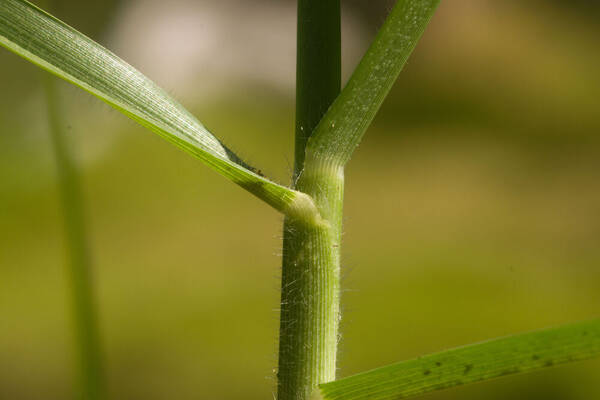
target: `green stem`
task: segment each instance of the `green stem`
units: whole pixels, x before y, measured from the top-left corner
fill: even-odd
[[[284,238],[278,381],[278,400],[305,400],[318,384],[335,380],[338,330],[340,315],[340,248],[343,190],[343,169],[316,165],[306,168],[298,181],[298,188],[312,195],[320,209],[323,222],[319,224],[309,225],[297,220],[286,219]]]
[[[281,308],[278,377],[278,400],[306,400],[317,385],[335,379],[338,330],[340,315],[340,248],[344,177],[342,166],[321,163],[317,160],[305,160],[305,147],[310,134],[340,91],[341,71],[340,28],[340,0],[298,0],[297,83],[296,108],[296,139],[294,180],[296,189],[312,197],[322,217],[313,223],[287,217],[284,223]]]
[[[341,46],[340,19],[340,0],[298,0],[296,100],[295,153],[295,178],[299,174],[304,165],[306,143],[312,132],[340,92],[341,80]]]
[[[75,397],[90,400],[98,400],[104,398],[105,390],[97,318],[94,300],[91,272],[91,261],[86,238],[86,230],[82,194],[76,165],[72,155],[70,154],[60,118],[59,99],[55,85],[55,78],[45,73],[44,83],[47,100],[48,117],[53,149],[56,161],[59,186],[68,254],[69,259],[66,266],[66,272],[68,283],[78,357],[77,369],[79,376],[79,394]]]

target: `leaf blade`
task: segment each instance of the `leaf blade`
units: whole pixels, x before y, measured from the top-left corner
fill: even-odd
[[[293,217],[318,219],[318,212],[308,196],[270,181],[257,173],[228,149],[183,107],[149,79],[108,50],[56,18],[24,0],[3,0],[0,4],[0,45],[57,76],[87,91],[121,112],[197,158],[219,173],[252,193],[280,211]]]
[[[564,326],[507,337],[449,350],[419,358],[390,365],[338,380],[320,385],[320,398],[324,400],[390,400],[410,397],[465,384],[497,378],[505,375],[529,372],[538,369],[600,356],[600,319]]]
[[[440,0],[398,0],[373,42],[359,63],[345,87],[316,127],[308,141],[306,157],[313,160],[322,159],[337,165],[344,165],[350,160],[351,156],[384,100],[424,31]]]

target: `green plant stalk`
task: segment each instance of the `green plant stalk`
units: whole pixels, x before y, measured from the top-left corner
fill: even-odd
[[[340,0],[298,0],[297,48],[296,107],[295,146],[295,178],[302,169],[304,164],[306,144],[312,132],[340,92],[341,78],[341,43]]]
[[[78,362],[76,368],[79,384],[77,399],[99,400],[104,398],[105,388],[100,341],[91,272],[91,259],[88,247],[82,193],[76,163],[69,151],[60,116],[61,112],[59,105],[60,101],[57,91],[55,78],[45,73],[43,79],[44,84],[52,146],[56,161],[60,196],[64,221],[68,258],[65,270],[68,283],[68,293],[72,316]]]
[[[340,23],[340,0],[299,0],[298,7],[296,118],[294,188],[312,197],[320,213],[320,220],[315,223],[309,223],[286,216],[284,227],[278,379],[278,400],[306,400],[318,384],[335,380],[338,331],[340,315],[340,251],[344,178],[343,167],[315,162],[305,163],[304,157],[306,144],[311,133],[340,91],[341,77]]]
[[[310,225],[287,218],[284,224],[285,229],[284,238],[278,378],[278,400],[293,400],[307,399],[311,392],[318,384],[335,380],[338,328],[340,317],[340,250],[344,175],[342,168],[313,164],[305,168],[297,183],[299,189],[311,195],[319,208],[323,220],[318,224]]]

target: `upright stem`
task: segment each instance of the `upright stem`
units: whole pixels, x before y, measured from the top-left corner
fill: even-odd
[[[44,80],[52,145],[56,161],[65,232],[69,259],[66,266],[66,273],[78,356],[77,371],[79,378],[79,387],[78,394],[74,397],[89,400],[99,400],[104,398],[105,391],[96,310],[94,306],[93,288],[91,274],[91,263],[86,236],[86,230],[82,194],[76,164],[69,151],[60,118],[59,99],[57,95],[55,86],[56,78],[44,73]]]
[[[295,188],[313,197],[323,219],[320,224],[311,225],[287,217],[284,223],[283,258],[278,377],[278,400],[306,400],[317,385],[335,379],[338,330],[340,315],[340,248],[344,176],[342,166],[327,164],[321,160],[307,159],[305,152],[309,136],[340,91],[341,71],[340,26],[340,0],[299,0],[298,9],[296,124],[294,182]]]
[[[341,79],[341,44],[340,21],[340,0],[298,0],[297,31],[296,111],[295,142],[295,163],[294,174],[296,178],[304,166],[306,143],[313,130],[319,122],[340,91]]]

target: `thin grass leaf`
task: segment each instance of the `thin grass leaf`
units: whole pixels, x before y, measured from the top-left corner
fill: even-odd
[[[379,368],[332,382],[320,385],[320,393],[315,393],[315,398],[326,400],[388,400],[401,399],[438,390],[513,374],[529,372],[538,369],[600,356],[600,319],[590,321],[507,337],[454,349]]]
[[[345,165],[348,161],[374,117],[425,29],[440,0],[399,0],[394,7],[371,45],[354,72],[347,84],[313,132],[308,142],[306,157],[315,160],[324,160],[335,165]]]
[[[52,75],[44,74],[44,83],[52,148],[55,155],[62,212],[63,216],[68,259],[65,268],[70,306],[72,315],[78,362],[75,369],[79,376],[79,389],[85,398],[91,400],[103,399],[106,393],[103,359],[100,342],[100,337],[92,276],[92,259],[90,255],[82,189],[77,165],[70,151],[61,116],[60,100],[56,85],[57,81]]]
[[[275,183],[261,176],[229,150],[194,117],[160,88],[138,71],[109,51],[77,31],[33,5],[23,0],[1,0],[0,5],[0,44],[8,49],[54,74],[82,88],[199,159],[216,171],[246,189],[278,210],[291,216],[312,221],[318,220],[318,213],[310,197],[304,194]]]

